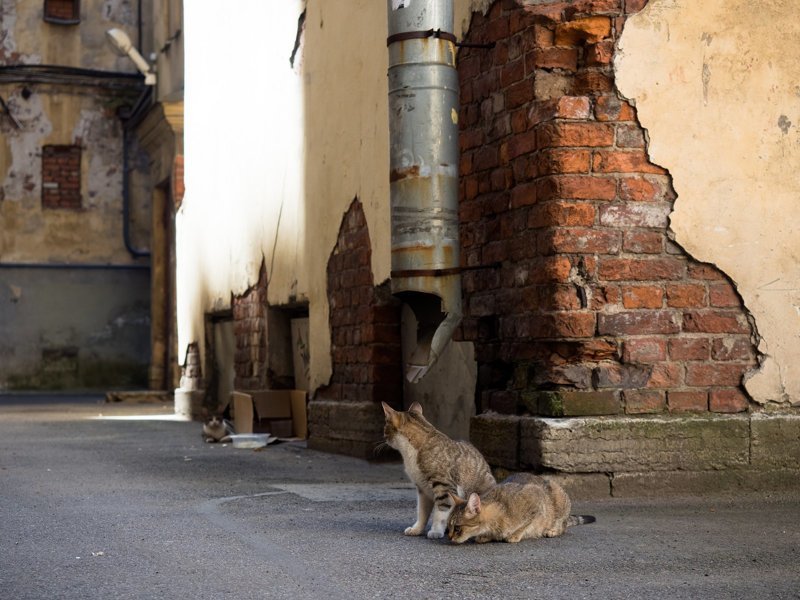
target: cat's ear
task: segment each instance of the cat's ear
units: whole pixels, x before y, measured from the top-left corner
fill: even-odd
[[[453,502],[454,506],[458,506],[462,505],[466,503],[466,500],[463,499],[458,496],[451,493],[448,493],[452,502]]]
[[[481,503],[480,496],[476,493],[472,493],[469,497],[467,503],[467,507],[468,511],[474,515],[480,514],[481,510]]]
[[[386,402],[381,402],[385,415],[386,419],[391,419],[395,414],[396,416],[396,411],[389,406]]]
[[[423,414],[423,411],[422,406],[419,404],[420,403],[416,401],[412,403],[412,404],[409,408],[409,412],[414,413],[420,416],[424,415]]]

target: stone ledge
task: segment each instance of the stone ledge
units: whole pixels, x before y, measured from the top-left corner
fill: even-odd
[[[308,405],[308,425],[309,429],[308,448],[316,450],[353,456],[370,460],[394,460],[399,456],[389,448],[378,453],[377,448],[383,439],[384,413],[379,403],[346,402],[320,399],[310,401]]]
[[[685,417],[605,417],[560,419],[532,418],[524,419],[521,425],[520,464],[524,467],[544,468],[568,473],[607,472],[611,473],[683,470],[696,471],[742,468],[749,464],[749,418],[734,416],[713,416]]]
[[[620,489],[629,481],[657,480],[660,474],[685,481],[685,489],[691,492],[693,479],[708,481],[718,480],[721,486],[741,487],[743,478],[777,484],[800,468],[800,414],[764,413],[729,415],[679,415],[564,418],[521,417],[486,413],[473,417],[471,425],[471,439],[494,467],[573,474],[609,474]],[[800,487],[800,479],[794,485]],[[707,489],[705,483],[698,486]]]
[[[654,472],[646,473],[625,473],[613,476],[611,483],[611,496],[616,497],[654,497],[684,495],[721,494],[740,492],[789,491],[800,490],[800,469],[773,469],[763,470],[746,469],[742,470],[708,471],[695,472],[689,471]]]

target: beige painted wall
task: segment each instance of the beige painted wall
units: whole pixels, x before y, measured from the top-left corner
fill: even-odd
[[[390,272],[388,151],[387,18],[384,0],[349,0],[336,3],[318,0],[265,3],[260,0],[239,0],[236,10],[224,15],[200,3],[187,3],[184,8],[186,56],[186,197],[178,216],[178,300],[179,354],[184,357],[187,345],[196,340],[204,355],[203,314],[230,306],[230,293],[239,294],[256,283],[263,255],[269,276],[268,301],[275,306],[294,300],[309,303],[310,390],[327,383],[331,374],[329,317],[326,268],[345,212],[356,196],[362,201],[372,242],[372,269],[376,285],[388,278]],[[302,45],[294,66],[289,63],[299,16],[304,6],[307,10]],[[468,0],[456,1],[456,22],[466,26],[471,13]]]
[[[800,224],[800,68],[794,45],[800,33],[794,0],[766,0],[755,5],[744,0],[709,0],[702,2],[651,0],[645,10],[627,21],[615,65],[621,94],[635,101],[641,123],[649,132],[651,160],[670,170],[678,196],[670,222],[676,241],[698,260],[714,263],[732,278],[753,317],[759,334],[759,349],[765,356],[760,369],[745,384],[756,401],[800,404],[800,244],[797,237]]]

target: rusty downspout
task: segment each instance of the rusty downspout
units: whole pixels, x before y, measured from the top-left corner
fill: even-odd
[[[456,55],[452,0],[388,0],[389,97],[392,293],[409,305],[417,319],[417,338],[415,348],[406,368],[406,378],[411,382],[419,381],[441,355],[462,317],[458,219],[458,76],[455,67]]]

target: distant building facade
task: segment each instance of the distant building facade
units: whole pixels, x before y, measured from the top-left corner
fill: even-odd
[[[180,3],[175,1],[172,11],[144,3],[65,0],[3,2],[2,39],[0,46],[0,229],[0,321],[4,334],[0,346],[0,390],[86,389],[99,391],[147,387],[160,367],[151,363],[154,341],[152,313],[151,256],[155,253],[153,227],[153,189],[162,182],[154,177],[154,147],[136,131],[163,98],[182,100],[182,53],[175,52],[180,46]],[[158,64],[177,63],[181,68],[166,71],[154,86],[147,86],[131,59],[114,51],[105,33],[113,28],[125,32],[139,51],[149,58],[154,51]],[[154,13],[172,15],[173,23],[154,28]],[[164,52],[158,52],[175,31],[178,35]]]

